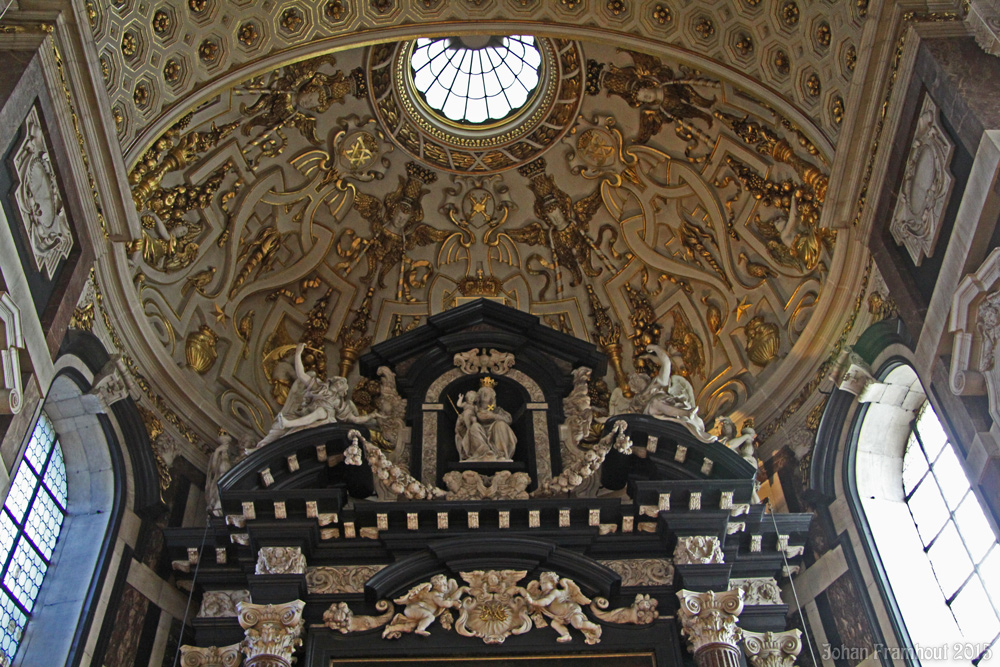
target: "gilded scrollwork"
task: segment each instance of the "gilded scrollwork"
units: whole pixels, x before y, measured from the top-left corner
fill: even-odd
[[[129,243],[144,311],[181,372],[199,373],[214,391],[217,408],[260,435],[283,404],[292,382],[290,354],[298,342],[306,343],[305,367],[324,375],[327,355],[338,355],[340,376],[354,375],[357,361],[370,345],[426,322],[429,316],[476,298],[494,299],[538,315],[553,328],[595,342],[609,357],[611,375],[591,378],[592,387],[604,382],[631,400],[630,373],[654,374],[646,354],[649,344],[664,347],[678,374],[690,381],[699,413],[707,418],[734,412],[762,382],[775,375],[822,301],[821,275],[835,236],[819,223],[827,174],[819,145],[766,104],[734,92],[731,82],[711,79],[670,60],[555,40],[552,53],[567,55],[582,85],[581,48],[604,65],[593,69],[597,94],[581,98],[584,112],[543,137],[571,150],[539,152],[497,168],[507,157],[465,146],[447,154],[482,153],[468,164],[445,167],[427,155],[433,143],[419,144],[430,130],[404,127],[399,99],[393,96],[395,47],[383,44],[367,56],[351,51],[294,63],[234,85],[229,96],[174,124],[154,143],[129,175],[145,235]],[[388,452],[406,428],[380,418],[374,442]],[[212,345],[204,325],[219,338]],[[649,135],[641,144],[635,128]],[[188,346],[196,363],[186,364]]]

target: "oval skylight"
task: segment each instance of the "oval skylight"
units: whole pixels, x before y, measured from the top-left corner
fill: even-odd
[[[466,124],[480,124],[504,119],[519,110],[528,102],[538,86],[542,58],[534,37],[520,36],[418,39],[413,49],[410,63],[414,84],[429,106],[451,121]]]

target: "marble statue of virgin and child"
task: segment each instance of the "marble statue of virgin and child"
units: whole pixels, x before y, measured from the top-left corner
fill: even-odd
[[[476,391],[470,391],[459,395],[456,407],[458,411],[455,433],[457,451],[462,462],[512,462],[517,440],[511,426],[512,418],[508,412],[498,406],[495,388],[496,381],[488,377],[482,380],[482,386]]]

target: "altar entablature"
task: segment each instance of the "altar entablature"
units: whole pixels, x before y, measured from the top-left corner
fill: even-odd
[[[658,647],[678,662],[682,649],[677,592],[726,591],[741,597],[742,626],[756,632],[784,631],[786,606],[775,591],[787,560],[801,557],[810,519],[809,515],[768,516],[757,498],[751,435],[737,436],[731,423],[719,438],[697,424],[696,411],[671,412],[685,396],[668,367],[634,406],[657,401],[657,410],[614,414],[591,399],[594,373],[604,373],[606,360],[594,346],[540,325],[538,318],[483,300],[434,316],[426,324],[374,348],[358,360],[373,395],[354,403],[343,378],[324,379],[303,369],[289,390],[280,436],[239,449],[226,434],[212,458],[219,494],[207,528],[171,529],[167,537],[178,582],[203,597],[202,610],[193,622],[200,646],[228,646],[240,640],[239,609],[249,604],[278,606],[300,600],[307,663],[324,665],[337,656],[432,655],[446,644],[466,651],[555,652],[564,642],[579,647]]]

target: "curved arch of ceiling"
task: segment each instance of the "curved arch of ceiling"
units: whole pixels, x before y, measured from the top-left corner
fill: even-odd
[[[743,221],[750,247],[743,247],[743,259],[735,246],[726,248],[725,213],[728,196],[711,193],[720,182],[698,177],[694,169],[687,183],[665,175],[658,184],[650,180],[631,189],[621,186],[626,165],[620,163],[618,175],[596,169],[603,205],[591,229],[608,220],[621,223],[618,246],[587,236],[594,253],[564,240],[564,264],[572,264],[588,253],[595,266],[618,253],[627,259],[604,262],[603,276],[592,281],[601,303],[621,325],[625,373],[632,371],[633,347],[651,339],[662,344],[676,336],[674,352],[688,364],[705,416],[731,412],[750,413],[763,420],[773,415],[814,372],[847,321],[859,284],[866,255],[849,230],[840,230],[841,237],[832,251],[820,250],[822,270],[804,271],[784,285],[789,267],[774,259],[794,244],[792,234],[767,237],[750,231],[750,216]],[[398,292],[403,276],[387,281],[385,289],[377,286],[377,268],[366,282],[361,275],[366,258],[361,253],[341,259],[354,263],[343,276],[327,267],[316,286],[306,287],[306,282],[318,280],[307,271],[259,271],[260,262],[276,258],[259,258],[236,288],[236,278],[249,269],[245,257],[255,257],[268,241],[259,235],[270,226],[259,219],[260,212],[242,210],[242,229],[229,230],[234,242],[220,262],[203,256],[175,271],[158,271],[136,252],[136,266],[118,265],[118,270],[134,278],[140,271],[145,277],[138,294],[147,317],[122,323],[137,333],[129,339],[162,342],[148,350],[135,350],[144,363],[169,377],[172,401],[206,434],[220,424],[239,427],[231,430],[265,430],[282,389],[274,379],[274,356],[279,342],[286,346],[310,335],[306,323],[310,309],[316,308],[325,290],[337,296],[322,306],[329,329],[321,334],[331,375],[337,366],[335,349],[346,347],[340,327],[350,335],[351,313],[362,306],[366,287],[374,286],[372,321],[354,333],[361,339],[384,340],[395,329],[413,325],[441,307],[432,307],[433,280],[423,296]],[[683,65],[697,69],[700,76],[738,82],[755,97],[764,97],[774,111],[770,124],[806,160],[828,173],[834,149],[821,130],[792,104],[758,82],[737,75],[729,67],[681,49],[633,37],[625,46],[640,45],[674,67]],[[367,33],[362,37],[338,37],[258,60],[224,76],[172,108],[194,108],[245,81],[322,53],[348,59],[352,43],[378,44],[417,34],[436,34],[426,24]],[[580,337],[595,340],[598,329],[583,285],[565,285],[561,298],[537,298],[546,263],[542,261],[531,271],[502,278],[519,306]],[[310,226],[308,236],[325,235],[326,252],[342,247],[344,229],[354,230],[348,241],[375,242],[378,235],[371,215],[358,217],[358,193],[368,196],[368,208],[388,208],[384,192],[397,185],[405,192],[408,156],[386,140],[379,145],[380,156],[392,156],[384,171],[384,187],[374,188],[359,179],[345,184],[353,188],[354,202],[341,202],[340,230]],[[588,167],[555,158],[569,146],[560,144],[544,153],[548,163],[542,173],[553,178],[557,187],[568,191],[571,204],[581,204],[593,182],[579,177]],[[776,181],[791,179],[801,185],[802,177],[787,163],[761,161],[750,144],[741,145],[732,132],[714,139],[764,175],[772,171]],[[557,29],[546,25],[546,36],[599,36],[606,44],[584,43],[585,49],[602,50],[606,59],[622,69],[634,64],[625,53],[614,53],[607,43],[624,44],[621,35],[589,28]],[[293,203],[289,193],[305,187],[317,187],[317,179],[292,187],[274,172],[242,187],[272,195],[272,207]],[[557,226],[524,203],[503,229],[518,230],[524,251],[539,246],[530,244],[534,224],[554,230]],[[622,148],[630,147],[637,164],[661,167],[677,159],[676,174],[684,171],[679,152],[661,144],[655,148],[633,145],[624,135]],[[611,116],[619,115],[613,128],[585,119],[574,131],[577,137],[589,129],[615,140],[615,129],[635,129],[637,110],[620,103]],[[196,186],[221,165],[218,152],[207,151],[211,159],[185,169],[184,179],[167,176],[157,187]],[[184,113],[176,112],[153,123],[130,153],[135,159]],[[688,224],[665,225],[667,238],[648,238],[664,231],[650,218],[674,193],[675,223],[687,215]],[[206,287],[232,291],[237,301],[230,300],[212,315],[213,299],[191,306]],[[512,170],[501,175],[501,179],[521,179],[519,202],[536,200],[536,183]],[[781,126],[781,116],[815,145],[817,155],[808,155]],[[652,312],[651,322],[631,321],[638,306],[628,303],[630,289]],[[185,132],[206,131],[214,114],[199,110]],[[456,186],[443,171],[433,185],[424,182],[440,200],[443,186]],[[318,244],[285,266],[295,266],[305,257],[315,263],[324,251],[315,251]],[[488,194],[495,205],[503,199],[502,191],[479,186],[478,195]],[[270,225],[279,236],[292,234],[286,221],[274,220]],[[667,194],[658,202],[640,193],[651,185]],[[288,340],[267,342],[261,332],[283,330]],[[482,23],[468,30],[457,24],[448,26],[448,35],[484,30]],[[189,300],[179,313],[167,313],[172,298],[185,299]],[[728,294],[720,287],[735,281],[724,274],[742,270],[742,276]],[[225,175],[217,193],[232,191],[233,175]],[[456,233],[440,219],[428,225],[435,231]],[[712,307],[722,309],[720,330],[714,333]],[[446,202],[439,213],[461,211],[461,202]],[[213,190],[217,221],[234,213],[223,211]],[[272,358],[247,372],[247,357],[259,361],[270,354]],[[648,256],[642,267],[629,266],[640,252]],[[658,256],[657,247],[672,244],[671,256]],[[205,245],[217,245],[223,230],[217,229]],[[812,227],[819,230],[831,216],[828,210]],[[207,394],[220,399],[201,404],[197,397]],[[426,222],[438,205],[424,205]],[[673,131],[668,126],[655,136],[658,141]],[[685,277],[694,297],[683,297]],[[549,255],[549,265],[559,263],[557,251]],[[556,272],[552,270],[544,281],[550,288]],[[221,270],[224,284],[220,287],[213,275]],[[691,208],[682,200],[703,198]],[[761,275],[747,281],[751,266]],[[736,184],[739,175],[729,172],[725,177]],[[470,261],[465,278],[476,277]],[[777,253],[767,251],[769,242],[778,244]],[[695,368],[700,347],[703,369]],[[257,271],[256,287],[246,281]],[[417,262],[434,263],[431,258],[414,258]],[[609,372],[608,382],[612,387],[617,379]],[[129,303],[129,295],[122,294],[122,302]],[[197,284],[209,273],[207,284]],[[714,120],[716,131],[724,123]],[[246,195],[233,195],[231,203]],[[142,240],[136,223],[136,240]],[[728,261],[718,262],[728,251]],[[570,274],[573,267],[559,267]],[[747,333],[751,320],[754,334]],[[361,131],[359,124],[348,131]]]
[[[519,31],[542,37],[559,38],[610,45],[620,49],[647,53],[685,65],[708,76],[728,81],[737,87],[767,100],[782,115],[800,127],[828,161],[832,162],[835,147],[826,132],[814,123],[813,118],[771,85],[749,77],[733,67],[680,46],[632,34],[624,35],[614,30],[595,27],[546,23],[499,21],[428,23],[373,28],[360,33],[333,36],[316,40],[253,60],[213,78],[204,85],[182,95],[160,114],[144,123],[143,128],[124,149],[125,165],[132,165],[153,142],[176,121],[206,101],[248,79],[305,59],[381,44],[389,44],[419,37],[437,37],[475,35],[486,33],[513,34]]]

